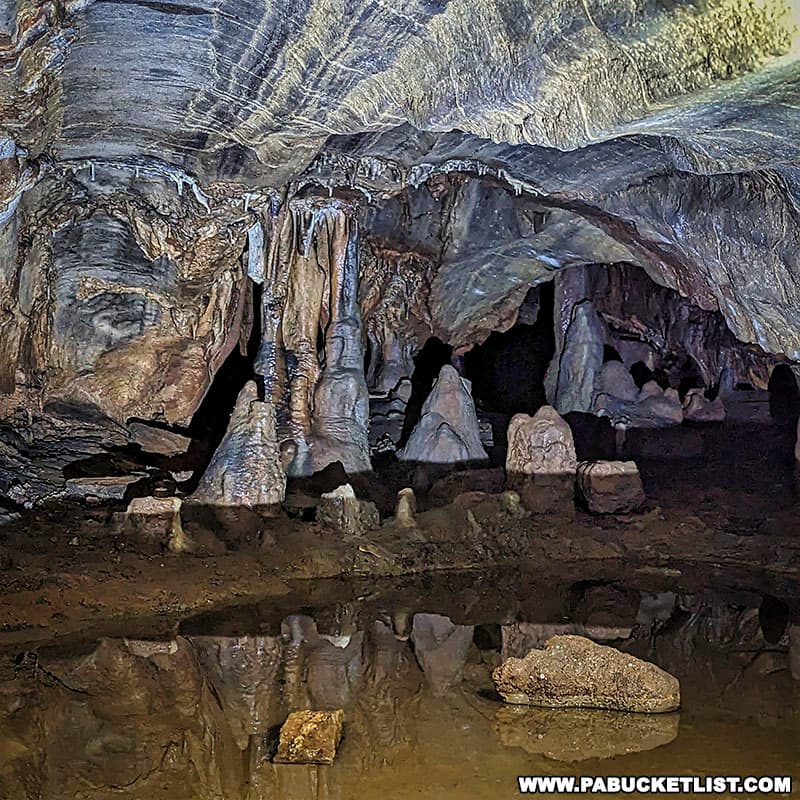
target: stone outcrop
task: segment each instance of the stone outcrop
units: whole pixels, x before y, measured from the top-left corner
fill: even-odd
[[[409,488],[404,488],[398,492],[394,518],[394,524],[401,528],[412,528],[416,527],[416,522],[415,518],[416,510],[416,498],[413,489]]]
[[[166,550],[177,553],[193,552],[195,544],[183,529],[181,518],[181,500],[176,497],[159,498],[153,497],[142,497],[131,500],[126,513],[126,523],[128,531],[135,537],[139,545],[150,551],[159,552]]]
[[[277,752],[274,761],[278,763],[301,764],[332,764],[343,733],[344,723],[344,712],[340,709],[333,711],[298,711],[291,713],[281,728]]]
[[[489,458],[481,442],[479,425],[469,382],[462,378],[452,366],[446,364],[441,370],[439,376],[423,406],[421,415],[406,445],[398,454],[399,459],[418,463],[444,465],[485,461]]]
[[[606,646],[598,645],[583,637],[571,636],[555,636],[548,641],[543,650],[531,650],[524,659],[510,658],[493,672],[493,681],[498,692],[507,703],[553,707],[579,707],[650,713],[661,713],[677,710],[680,705],[680,688],[677,679],[654,665]]]
[[[551,406],[544,406],[532,417],[520,413],[513,417],[508,427],[508,448],[506,462],[506,487],[519,493],[523,505],[531,511],[570,517],[574,516],[574,485],[577,462],[573,436],[568,424]]]
[[[599,514],[625,513],[640,510],[646,501],[638,466],[633,461],[596,461],[594,462],[581,462],[577,469],[577,483],[581,494],[591,512]]]
[[[131,442],[139,446],[143,452],[161,455],[168,457],[185,454],[191,444],[191,439],[179,433],[139,422],[132,422],[127,425]]]
[[[226,432],[191,499],[195,502],[215,506],[242,506],[260,509],[268,513],[278,512],[285,496],[286,478],[282,468],[276,428],[276,414],[274,405],[258,400],[258,386],[251,380],[240,392]]]
[[[677,390],[670,388],[664,390],[654,381],[647,382],[633,398],[630,394],[630,385],[627,381],[622,384],[623,396],[616,395],[614,389],[596,393],[593,402],[593,412],[599,416],[608,417],[613,425],[625,428],[663,428],[681,424],[684,419],[684,410]],[[604,388],[610,384],[610,377],[607,373],[602,382]],[[619,370],[615,368],[617,375]]]
[[[380,515],[374,503],[358,499],[353,488],[350,484],[345,484],[328,493],[323,493],[317,509],[317,521],[341,533],[352,535],[362,535],[367,531],[380,525]]]

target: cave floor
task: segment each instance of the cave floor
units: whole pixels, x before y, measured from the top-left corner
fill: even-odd
[[[296,518],[263,519],[237,511],[222,513],[184,506],[184,528],[197,540],[220,539],[236,546],[225,552],[146,554],[125,536],[124,507],[51,506],[30,511],[0,527],[0,647],[27,646],[56,638],[88,636],[116,631],[165,632],[200,614],[259,604],[285,609],[313,585],[315,592],[342,592],[353,597],[390,591],[393,585],[451,574],[481,575],[493,570],[507,575],[510,586],[519,572],[557,584],[580,580],[631,580],[650,590],[745,589],[800,601],[800,506],[797,499],[797,475],[791,461],[791,429],[770,426],[747,429],[725,426],[704,429],[702,455],[686,458],[663,457],[669,450],[688,451],[700,433],[686,428],[657,435],[647,451],[638,458],[649,503],[643,513],[599,518],[579,511],[574,522],[513,513],[496,494],[466,493],[449,505],[418,514],[416,529],[400,530],[389,521],[362,536],[343,536]],[[742,447],[745,436],[753,446]]]

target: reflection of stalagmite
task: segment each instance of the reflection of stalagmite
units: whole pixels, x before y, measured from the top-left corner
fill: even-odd
[[[266,394],[282,406],[281,438],[294,440],[296,451],[290,474],[309,474],[339,459],[349,473],[371,470],[367,440],[368,418],[368,395],[363,369],[360,313],[358,303],[358,239],[352,206],[333,199],[293,199],[274,221],[266,266],[263,299],[263,336],[256,367],[263,380]],[[317,351],[320,333],[324,336],[324,353]]]
[[[456,626],[448,617],[432,614],[415,614],[411,636],[417,658],[431,691],[436,695],[443,695],[462,681],[462,671],[467,659],[468,651],[473,640],[474,626]]]

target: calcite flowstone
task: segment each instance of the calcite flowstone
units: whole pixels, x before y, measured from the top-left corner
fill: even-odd
[[[555,514],[569,517],[574,516],[574,484],[577,462],[573,436],[568,424],[551,406],[543,406],[533,417],[523,414],[514,415],[508,427],[508,448],[506,462],[506,487],[518,492],[524,506],[533,512]]]
[[[565,762],[574,762],[592,759],[606,759],[654,749],[675,740],[679,730],[680,714],[633,714],[602,709],[555,709],[514,706],[505,706],[498,709],[495,718],[495,730],[501,743],[508,747],[518,747],[531,754],[540,754],[550,759]]]
[[[345,484],[330,492],[322,494],[316,517],[317,521],[342,533],[353,535],[360,535],[371,529],[377,528],[380,524],[380,516],[377,508],[373,502],[358,500],[353,487],[349,484]]]
[[[507,703],[553,707],[580,707],[651,713],[674,711],[680,707],[680,687],[677,679],[657,666],[611,648],[596,644],[585,638],[577,636],[555,636],[547,642],[543,650],[531,650],[524,659],[511,658],[493,671],[493,681],[498,692]]]
[[[462,378],[453,366],[444,365],[434,386],[423,406],[421,415],[406,445],[398,454],[398,458],[405,461],[435,464],[451,464],[482,461],[489,459],[481,441],[479,425],[469,382]]]
[[[273,511],[278,510],[285,496],[286,478],[282,466],[276,430],[276,416],[274,404],[259,401],[257,384],[251,380],[240,392],[226,433],[191,499],[195,502],[218,506],[243,506]]]
[[[343,733],[344,717],[343,709],[331,711],[297,711],[290,714],[281,729],[277,751],[274,761],[278,763],[309,764],[332,764]]]
[[[577,474],[577,481],[579,489],[591,512],[599,514],[609,514],[629,512],[640,509],[646,501],[638,466],[632,461],[595,461],[579,463]]]
[[[178,497],[157,498],[153,497],[141,497],[131,500],[126,513],[126,522],[129,529],[146,545],[156,550],[167,549],[173,553],[192,552],[196,546],[183,529],[180,515],[182,502]]]

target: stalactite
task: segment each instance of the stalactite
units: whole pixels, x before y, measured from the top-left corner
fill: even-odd
[[[358,304],[358,232],[353,207],[336,199],[294,199],[284,205],[272,221],[272,232],[265,261],[264,291],[262,296],[263,334],[255,371],[263,379],[265,397],[274,400],[283,411],[279,418],[281,438],[293,440],[297,449],[289,474],[307,475],[338,459],[350,473],[371,470],[367,440],[368,398],[363,369],[360,310]],[[318,352],[319,335],[324,337],[323,353]]]

